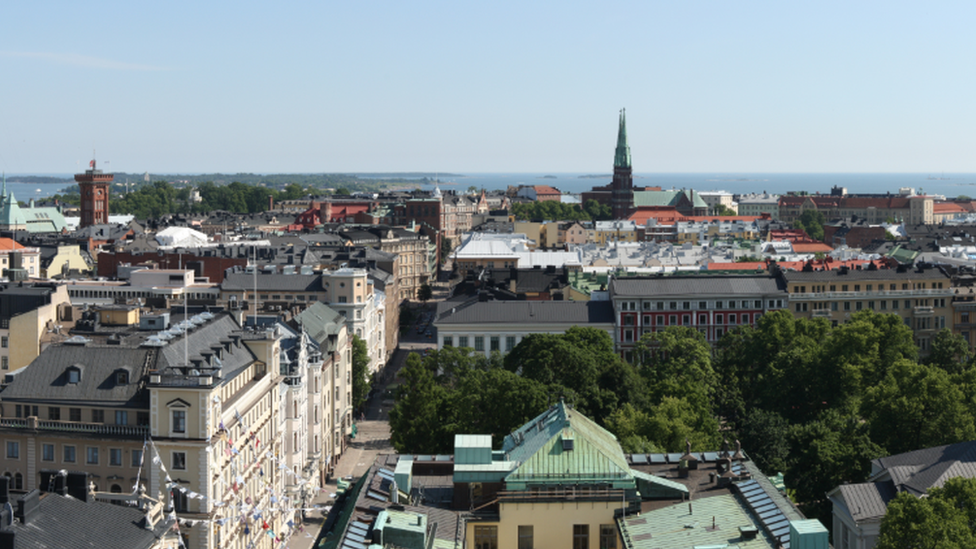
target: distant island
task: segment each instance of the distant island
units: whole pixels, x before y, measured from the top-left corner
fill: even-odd
[[[592,175],[581,175],[577,177],[580,179],[601,179],[612,178],[612,174],[594,174]]]
[[[553,175],[546,175],[538,177],[540,179],[558,179],[558,177]]]

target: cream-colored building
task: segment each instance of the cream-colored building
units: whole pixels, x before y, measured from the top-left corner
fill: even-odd
[[[72,271],[76,271],[82,273],[90,271],[92,267],[86,258],[82,253],[79,245],[66,245],[58,244],[50,256],[46,253],[42,251],[40,276],[43,278],[59,278]],[[50,247],[43,247],[50,252]]]
[[[297,520],[298,501],[286,493],[285,486],[319,474],[281,467],[288,437],[281,358],[283,333],[278,327],[243,330],[230,314],[202,313],[161,332],[123,331],[105,340],[76,336],[46,349],[30,366],[16,373],[0,395],[0,435],[4,440],[0,469],[10,475],[18,489],[45,488],[61,468],[89,472],[97,489],[118,493],[131,491],[135,484],[145,484],[149,494],[164,493],[168,504],[190,528],[183,529],[189,549],[249,546],[270,549],[277,544],[265,532],[269,529],[286,539],[293,531],[287,521]],[[259,511],[262,522],[237,520],[243,505],[250,516]]]
[[[53,341],[63,339],[62,335],[66,330],[65,326],[71,324],[73,315],[66,286],[57,284],[29,284],[24,286],[12,285],[0,289],[0,302],[3,306],[0,310],[0,372],[5,373],[14,371],[24,367],[36,358],[45,347]]]
[[[916,344],[923,355],[929,352],[932,341],[938,332],[944,328],[953,329],[953,291],[950,277],[937,268],[917,269],[896,269],[856,270],[843,267],[837,270],[803,272],[787,271],[783,273],[788,295],[788,307],[796,318],[823,318],[835,325],[846,322],[855,313],[862,310],[898,315],[908,327],[913,330]]]

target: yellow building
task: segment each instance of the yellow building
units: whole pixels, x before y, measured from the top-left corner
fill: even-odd
[[[825,318],[835,325],[845,322],[857,311],[866,310],[897,315],[914,331],[915,341],[923,355],[929,351],[932,340],[940,329],[953,328],[953,291],[950,277],[937,268],[917,269],[875,269],[854,270],[843,268],[831,271],[783,272],[788,294],[790,311],[798,318]]]
[[[41,267],[40,276],[43,278],[59,278],[72,271],[83,272],[81,273],[90,271],[92,267],[81,251],[79,245],[63,245],[59,244],[54,250],[52,255],[50,247],[43,247],[41,251]]]

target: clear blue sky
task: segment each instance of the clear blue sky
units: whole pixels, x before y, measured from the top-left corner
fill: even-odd
[[[619,110],[625,106],[635,172],[976,172],[976,47],[973,40],[976,2],[507,2],[489,2],[5,2],[0,5],[0,75],[0,168],[10,173],[70,173],[86,165],[93,148],[111,171],[192,172],[610,172]]]

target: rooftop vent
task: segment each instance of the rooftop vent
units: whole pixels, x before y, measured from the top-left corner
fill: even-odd
[[[68,339],[63,342],[64,344],[73,345],[79,345],[83,346],[91,342],[91,340],[80,335],[78,336],[74,336]]]

